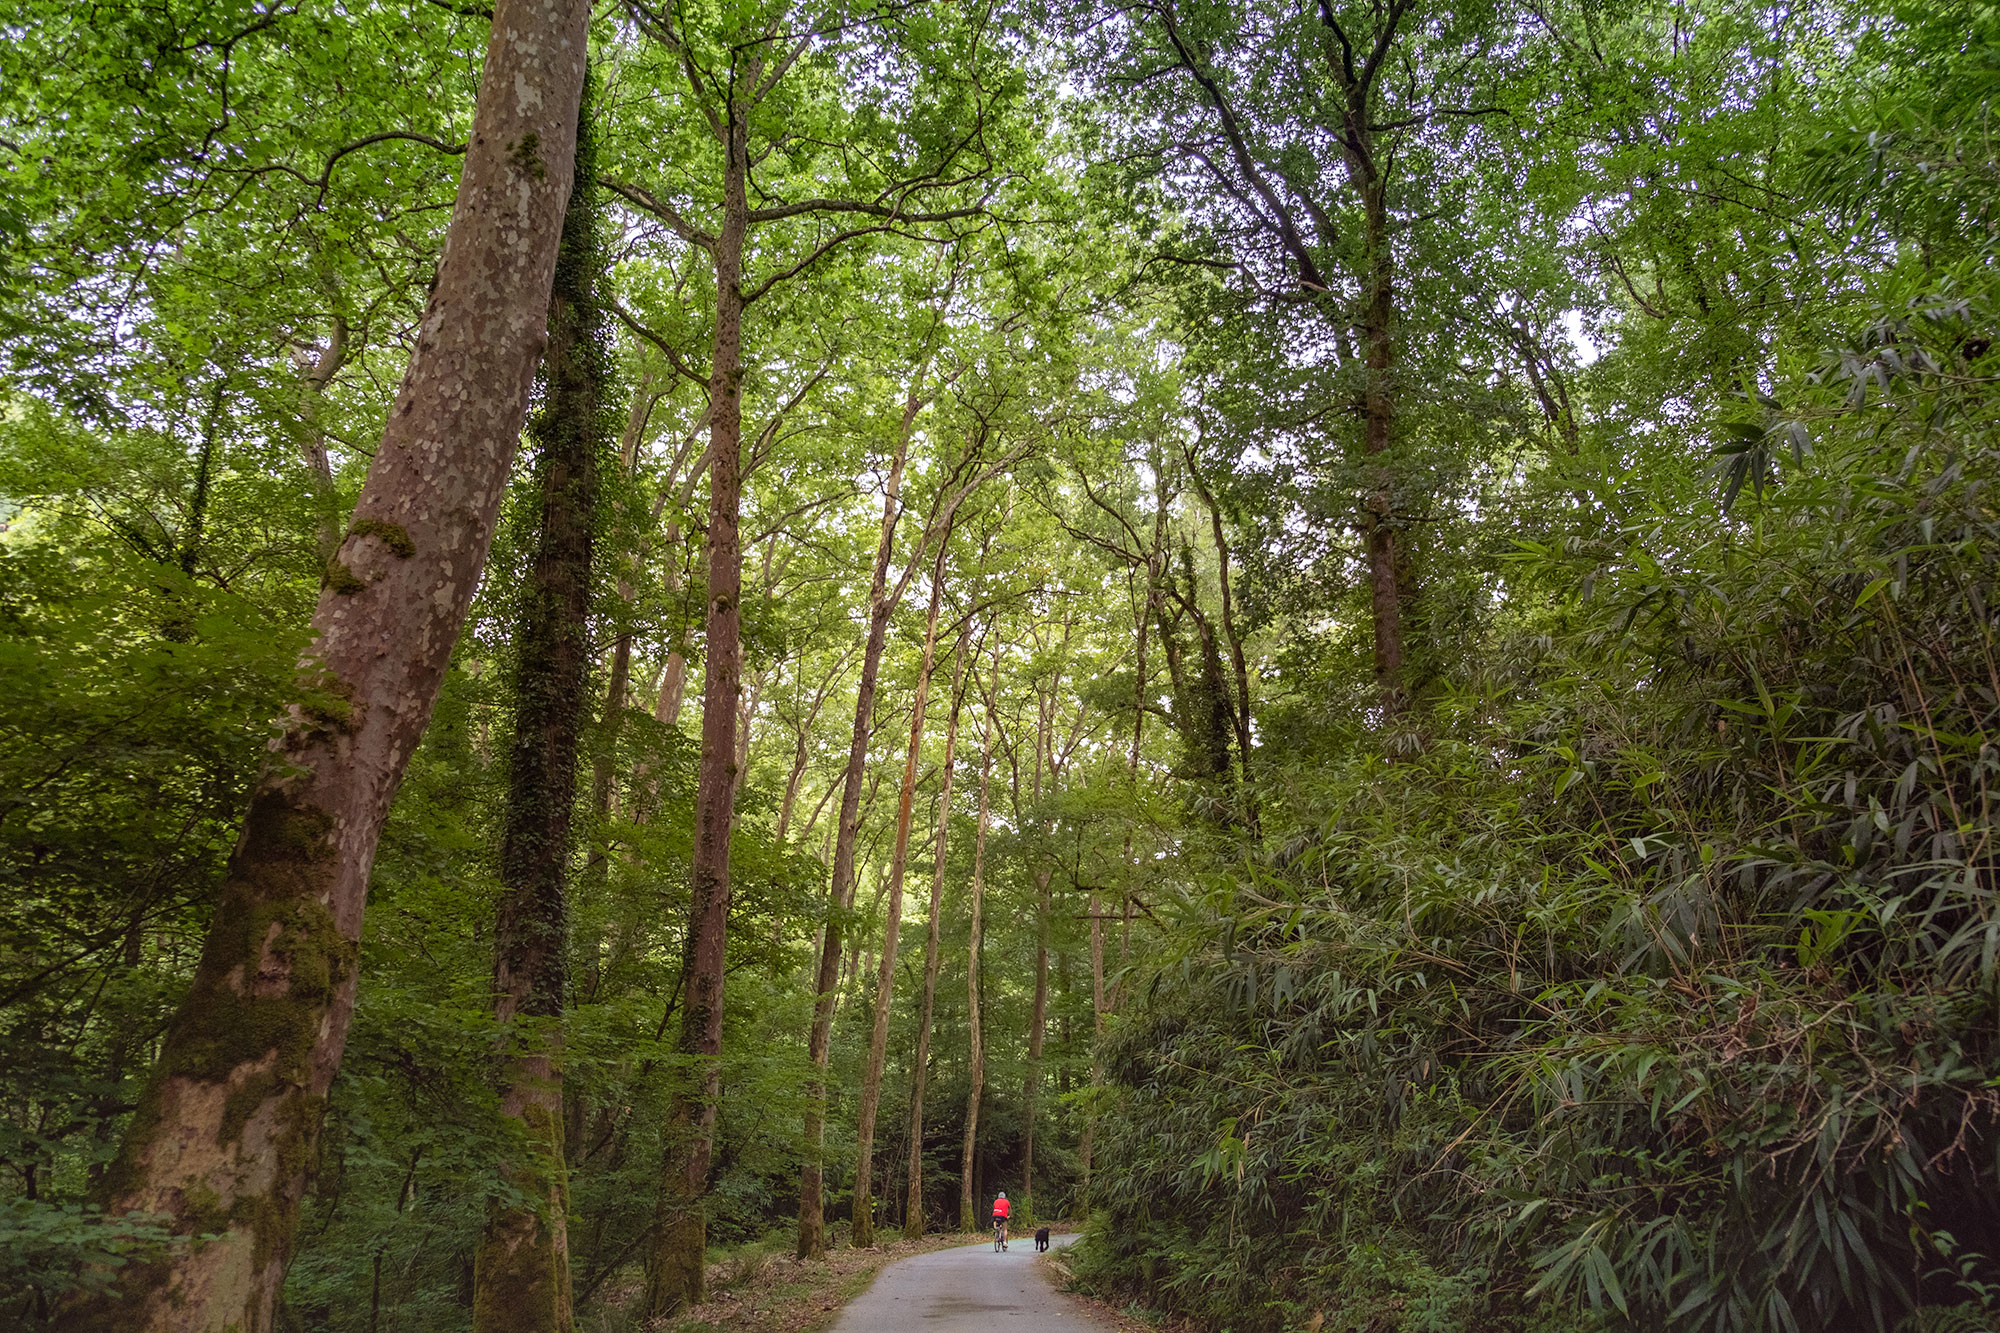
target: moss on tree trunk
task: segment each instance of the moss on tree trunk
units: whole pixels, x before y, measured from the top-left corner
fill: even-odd
[[[499,0],[452,223],[412,360],[314,615],[315,640],[230,860],[199,966],[101,1194],[109,1212],[165,1213],[182,1235],[202,1237],[155,1264],[124,1269],[112,1293],[82,1298],[59,1313],[60,1326],[79,1331],[271,1329],[326,1093],[340,1064],[353,1011],[357,954],[368,880],[388,806],[425,726],[486,557],[544,339],[542,323],[570,181],[588,6],[575,0]]]

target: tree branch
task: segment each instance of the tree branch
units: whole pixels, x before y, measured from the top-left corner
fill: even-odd
[[[706,250],[713,247],[715,238],[691,224],[673,207],[659,200],[642,187],[630,185],[607,178],[600,177],[597,184],[619,195],[664,223],[686,242]]]

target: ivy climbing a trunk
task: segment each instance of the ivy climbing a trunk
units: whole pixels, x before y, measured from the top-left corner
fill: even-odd
[[[532,569],[519,608],[515,637],[514,722],[501,866],[504,887],[495,934],[495,1018],[505,1037],[499,1103],[514,1132],[499,1171],[507,1193],[489,1199],[484,1233],[475,1258],[473,1324],[478,1333],[568,1333],[572,1326],[566,1218],[561,1026],[567,990],[568,896],[579,751],[591,654],[589,623],[600,470],[611,439],[606,414],[610,375],[607,329],[597,290],[605,269],[587,91],[549,313],[550,345],[542,366],[542,408],[530,424],[541,502]]]

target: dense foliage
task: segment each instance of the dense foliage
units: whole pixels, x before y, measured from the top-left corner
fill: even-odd
[[[1021,1219],[1088,1220],[1073,1262],[1087,1289],[1215,1331],[1986,1328],[2000,1313],[2000,937],[1991,788],[2000,778],[1999,10],[1978,3],[1153,0],[1132,6],[792,3],[597,8],[591,43],[602,303],[613,385],[597,504],[561,1026],[570,1290],[593,1328],[639,1327],[680,1100],[707,1070],[679,1038],[687,995],[708,588],[709,468],[720,389],[741,392],[743,630],[719,1115],[703,1206],[710,1249],[790,1238],[806,1168],[825,1163],[827,1217],[852,1226],[857,1144],[870,1132],[875,1224],[947,1227],[1006,1188]],[[202,950],[222,872],[279,713],[328,706],[295,671],[432,283],[486,38],[481,6],[151,2],[110,8],[21,3],[0,63],[0,1324],[59,1327],[65,1302],[205,1242],[165,1217],[105,1212],[107,1172]],[[518,1207],[494,983],[505,820],[552,417],[547,381],[475,604],[374,860],[357,1013],[320,1130],[279,1324],[310,1330],[471,1329],[477,1248],[494,1200]],[[862,747],[847,897],[833,869],[856,708]],[[810,1048],[822,952],[837,962],[826,1072]],[[886,1057],[871,1061],[872,1006],[889,949]],[[878,686],[862,680],[871,611],[888,616]],[[905,765],[916,798],[907,849],[896,838]]]

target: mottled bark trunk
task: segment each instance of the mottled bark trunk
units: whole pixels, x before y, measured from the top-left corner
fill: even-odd
[[[940,934],[942,893],[947,869],[948,837],[956,746],[970,642],[970,622],[961,631],[955,659],[951,706],[943,758],[935,842],[934,869],[929,896],[924,965],[910,1108],[909,1154],[904,1237],[914,1239],[924,1234],[927,1222],[923,1194],[924,1105],[937,981],[941,966]]]
[[[816,1258],[824,1253],[824,1130],[827,1069],[841,958],[841,918],[851,905],[854,888],[855,844],[859,828],[860,801],[880,663],[895,602],[889,593],[888,580],[895,530],[900,514],[900,491],[909,437],[907,428],[900,438],[885,490],[883,523],[872,574],[869,625],[857,691],[856,708],[837,823],[828,904],[829,913],[815,978],[815,1010],[807,1047],[812,1069],[807,1095],[804,1134],[806,1159],[802,1170],[796,1254],[801,1258]]]
[[[886,1065],[886,1053],[903,899],[903,889],[930,679],[935,664],[935,641],[941,603],[946,538],[933,572],[925,640],[912,708],[910,737],[897,809],[897,819],[890,861],[883,943],[877,966],[870,1043],[857,1122],[856,1179],[853,1208],[853,1244],[861,1248],[874,1245],[872,1183],[874,1135]]]
[[[65,1330],[270,1330],[327,1090],[338,1068],[351,1020],[366,886],[389,803],[427,721],[486,556],[543,343],[551,279],[571,174],[589,7],[578,0],[499,0],[454,213],[414,356],[318,604],[302,689],[256,787],[221,889],[201,960],[105,1188],[109,1210],[167,1213],[179,1232],[215,1236],[153,1264],[127,1267],[114,1294],[85,1300],[61,1314]]]
[[[993,700],[988,697],[983,730],[973,873],[970,894],[970,928],[968,946],[968,1008],[970,1079],[961,1158],[960,1226],[963,1231],[977,1231],[981,1225],[974,1188],[974,1176],[978,1123],[985,1068],[985,1060],[981,1014],[980,968],[982,945],[984,881],[984,856],[990,822],[990,783],[992,762]],[[998,645],[996,641],[994,657],[997,671]]]
[[[681,1051],[696,1058],[692,1082],[677,1089],[669,1110],[665,1167],[650,1264],[646,1308],[651,1317],[670,1315],[705,1298],[706,1192],[719,1102],[721,1045],[736,755],[737,708],[741,669],[741,556],[739,526],[741,481],[742,269],[748,221],[748,108],[732,101],[724,111],[725,197],[721,227],[711,252],[717,280],[717,304],[710,388],[710,488],[707,543],[708,590],[704,695],[691,874],[690,917],[684,945]]]
[[[529,427],[542,499],[535,552],[515,631],[514,726],[501,862],[502,895],[495,932],[495,1019],[508,1045],[502,1056],[500,1111],[514,1126],[513,1151],[498,1164],[508,1195],[491,1197],[474,1267],[473,1326],[477,1333],[567,1333],[572,1327],[564,1140],[561,1024],[567,992],[568,880],[590,651],[589,624],[601,458],[610,444],[604,411],[611,378],[603,317],[596,290],[604,271],[587,92],[578,132],[575,170],[549,309],[549,349],[544,358],[542,408]]]

